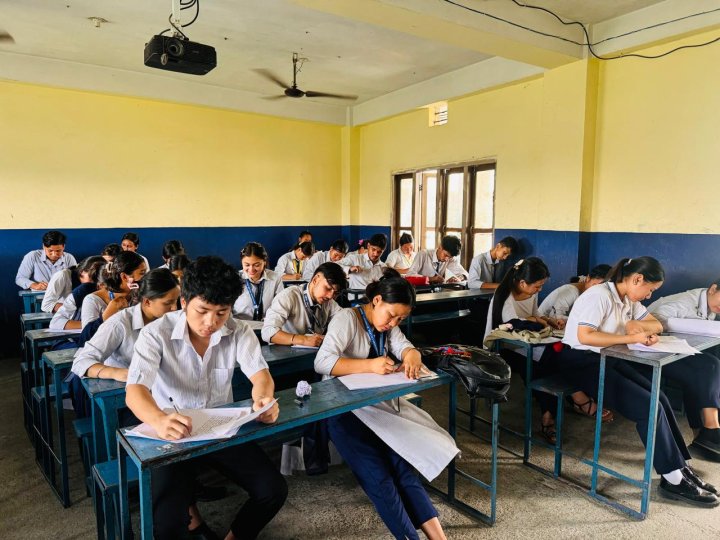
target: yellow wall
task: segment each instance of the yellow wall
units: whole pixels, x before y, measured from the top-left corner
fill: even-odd
[[[0,228],[97,227],[224,226],[281,225],[337,225],[341,223],[341,194],[338,185],[341,173],[340,127],[201,107],[4,82],[0,82],[0,181],[3,189],[0,199]],[[82,192],[87,202],[83,206],[67,204]],[[43,209],[56,208],[51,218]]]
[[[592,218],[592,231],[609,231],[697,233],[720,233],[720,214],[715,207],[720,183],[720,68],[720,43],[706,47],[684,50],[657,60],[624,59],[600,64],[597,153]],[[683,44],[702,43],[718,36],[715,31],[643,51],[648,54],[657,54]]]

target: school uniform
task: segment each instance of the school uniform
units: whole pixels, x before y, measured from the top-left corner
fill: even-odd
[[[445,261],[439,261],[437,257],[437,249],[427,249],[418,251],[412,264],[409,268],[407,274],[410,275],[419,275],[431,277],[439,275],[445,280],[451,277],[456,277],[461,281],[465,281],[468,277],[468,273],[456,259],[454,256]]]
[[[261,335],[263,341],[270,343],[273,336],[280,330],[288,333],[300,335],[315,333],[324,335],[331,319],[341,308],[333,299],[323,304],[317,304],[311,297],[307,290],[307,285],[300,286],[294,285],[283,289],[274,299],[270,307],[266,312]]]
[[[185,312],[179,311],[169,313],[144,327],[138,336],[126,384],[141,384],[150,390],[155,401],[160,408],[171,409],[173,404],[181,409],[215,407],[232,401],[232,378],[236,364],[248,379],[267,367],[255,335],[245,323],[230,318],[223,327],[210,336],[210,345],[202,358],[191,345]],[[194,480],[198,465],[205,464],[213,466],[248,492],[250,498],[238,511],[230,527],[237,538],[254,538],[282,507],[287,495],[287,485],[273,464],[259,447],[253,442],[228,448],[182,463],[169,465],[153,471],[151,480],[155,529],[155,538],[178,538],[186,534],[190,520],[187,509],[194,500]]]
[[[639,302],[633,302],[626,297],[621,299],[614,283],[608,282],[592,287],[579,296],[574,304],[567,321],[563,341],[567,347],[553,358],[554,368],[573,378],[580,389],[596,400],[598,392],[600,348],[583,344],[578,341],[578,327],[585,326],[608,334],[625,334],[625,324],[631,320],[644,320],[648,315],[648,310]],[[646,446],[651,383],[628,362],[612,358],[607,358],[604,391],[604,407],[618,412],[635,423],[639,435]],[[654,459],[654,468],[660,475],[684,468],[690,456],[670,404],[665,395],[660,392]]]
[[[304,262],[302,274],[302,279],[307,281],[311,280],[315,272],[320,265],[327,262],[331,262],[329,249],[328,251],[318,251],[309,259]]]
[[[704,351],[703,353],[689,356],[683,359],[664,366],[662,372],[663,377],[675,382],[682,390],[684,404],[689,425],[695,430],[703,427],[701,412],[702,408],[720,408],[720,358]],[[712,320],[716,320],[715,313],[709,311],[707,301],[707,289],[700,288],[660,298],[648,307],[648,311],[663,324],[663,328],[667,329],[667,321],[672,318]],[[652,372],[646,368],[638,368],[647,377],[652,377]]]
[[[92,293],[97,289],[97,285],[93,283],[86,283],[78,286],[68,295],[63,304],[53,316],[48,327],[52,330],[64,330],[67,322],[72,321],[81,321],[90,319],[83,319],[83,315],[82,308],[86,307],[85,300],[92,296],[104,304],[102,300]],[[88,315],[89,318],[91,311],[94,315],[97,311],[96,302],[92,300],[87,303]]]
[[[242,292],[236,301],[233,307],[233,313],[235,318],[246,320],[263,320],[267,310],[271,305],[273,300],[278,294],[284,290],[284,286],[280,276],[271,270],[266,269],[263,273],[259,281],[255,283],[248,279],[244,271],[239,272],[243,282]]]
[[[51,262],[46,255],[44,249],[40,249],[31,251],[25,255],[20,265],[14,282],[22,289],[29,289],[33,283],[42,282],[49,282],[53,274],[63,269],[78,265],[72,253],[64,252],[56,262]]]
[[[361,254],[348,255],[339,261],[338,263],[348,275],[349,285],[349,289],[365,289],[369,283],[379,280],[382,276],[382,271],[387,265],[380,260],[376,262],[372,262],[367,253],[360,255]],[[350,273],[350,268],[354,266],[358,267],[359,271]]]
[[[446,467],[459,451],[451,437],[425,412],[401,399],[398,403],[399,413],[393,404],[386,403],[370,406],[330,418],[328,424],[330,438],[353,472],[361,486],[373,503],[378,513],[395,538],[419,539],[417,530],[422,523],[439,516],[413,468],[430,481]],[[399,359],[404,351],[413,347],[397,326],[381,335],[363,323],[356,308],[342,309],[331,321],[326,337],[315,359],[315,370],[326,379],[332,377],[331,372],[339,358],[364,359],[376,357],[386,351]]]
[[[279,258],[275,270],[275,272],[281,276],[288,274],[302,274],[304,265],[304,260],[300,260],[296,258],[294,251],[290,251]]]
[[[471,262],[468,279],[468,287],[471,289],[480,289],[484,283],[497,283],[501,282],[504,276],[503,269],[503,261],[497,260],[493,260],[489,250],[473,258]]]
[[[399,249],[391,251],[388,255],[386,261],[386,265],[393,268],[400,270],[406,270],[410,268],[416,257],[417,253],[418,252],[414,251],[408,256],[404,253]]]
[[[76,279],[77,283],[73,283],[73,272],[69,269],[63,269],[53,274],[49,282],[41,304],[41,311],[48,313],[52,313],[54,308],[57,303],[63,303],[64,299],[70,294],[73,288],[79,284],[79,280]]]
[[[573,284],[565,284],[552,291],[545,299],[539,307],[539,312],[541,316],[548,317],[555,319],[560,319],[567,320],[573,304],[580,295],[580,290]]]

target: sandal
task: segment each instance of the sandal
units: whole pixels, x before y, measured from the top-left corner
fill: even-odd
[[[548,443],[555,446],[557,442],[555,424],[549,424],[547,425],[541,425],[541,434]]]
[[[593,398],[589,398],[585,403],[578,403],[571,399],[572,407],[573,411],[578,414],[592,418],[596,418],[597,406],[594,412],[591,413],[593,407],[596,403]],[[608,423],[614,421],[614,414],[609,409],[602,409],[602,423]]]

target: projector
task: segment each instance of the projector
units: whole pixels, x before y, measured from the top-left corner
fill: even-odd
[[[148,67],[196,75],[204,75],[217,66],[216,51],[214,47],[190,41],[186,38],[175,36],[154,35],[146,45],[144,51],[144,64]]]

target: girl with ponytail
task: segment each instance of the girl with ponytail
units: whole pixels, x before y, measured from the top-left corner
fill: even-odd
[[[401,399],[396,407],[385,402],[328,419],[328,429],[330,438],[355,475],[363,489],[372,501],[385,524],[395,538],[419,539],[418,528],[430,539],[445,539],[438,515],[413,467],[431,481],[451,461],[458,451],[451,437],[437,425],[428,414]],[[370,282],[366,289],[369,304],[341,310],[333,318],[315,360],[315,370],[326,378],[359,373],[373,373],[384,376],[400,372],[411,378],[417,378],[426,372],[420,353],[405,337],[398,326],[411,312],[415,299],[414,287],[391,268],[385,268],[379,281]]]

